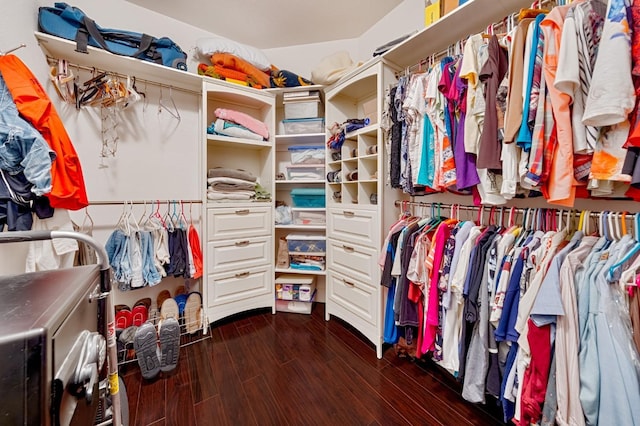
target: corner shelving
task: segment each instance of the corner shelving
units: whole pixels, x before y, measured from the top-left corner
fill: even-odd
[[[256,308],[269,307],[275,314],[275,302],[272,296],[274,243],[273,234],[273,200],[207,200],[206,185],[203,189],[203,198],[206,202],[206,242],[203,255],[206,260],[207,272],[206,282],[208,296],[205,302],[208,318],[213,322],[233,314]],[[204,137],[206,142],[202,168],[206,174],[210,168],[221,167],[232,169],[241,169],[254,175],[263,188],[273,196],[274,190],[274,152],[275,102],[273,94],[263,91],[259,91],[221,81],[203,78],[203,134],[215,117],[215,109],[222,108],[244,113],[266,124],[269,132],[269,138],[265,141],[208,134]]]
[[[350,119],[370,118],[370,124],[355,131],[347,133],[341,148],[327,151],[326,162],[328,179],[327,188],[327,274],[326,278],[327,292],[325,319],[329,320],[333,316],[339,317],[354,327],[375,345],[378,358],[382,357],[382,310],[384,294],[379,283],[378,251],[381,244],[382,232],[387,226],[383,213],[385,193],[390,189],[383,184],[386,167],[383,161],[383,131],[380,125],[384,91],[387,86],[395,81],[395,68],[379,58],[370,61],[326,89],[327,102],[326,115],[328,123],[343,123]]]
[[[291,190],[302,188],[312,188],[321,189],[325,188],[326,170],[324,161],[309,166],[316,168],[318,175],[311,178],[302,177],[293,180],[286,169],[291,166],[291,158],[290,147],[322,147],[323,152],[326,141],[326,135],[324,131],[298,134],[286,134],[283,126],[278,126],[278,132],[275,137],[275,175],[279,178],[275,179],[275,200],[291,207],[292,219],[293,223],[298,214],[309,213],[324,215],[325,220],[320,223],[305,224],[301,223],[281,224],[274,224],[275,242],[291,234],[305,234],[316,235],[324,237],[326,232],[326,207],[294,207]],[[269,90],[276,94],[276,120],[278,124],[285,119],[285,105],[284,101],[285,93],[313,91],[319,91],[321,102],[324,102],[323,86],[315,85]],[[325,302],[325,270],[311,270],[288,268],[275,268],[276,279],[283,274],[298,274],[315,276],[316,286],[316,294],[314,301]],[[320,108],[320,115],[316,118],[324,118],[324,109]]]

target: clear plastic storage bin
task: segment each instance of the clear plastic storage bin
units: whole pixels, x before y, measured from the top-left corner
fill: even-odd
[[[325,199],[325,188],[295,188],[291,190],[291,196],[293,204],[293,207],[309,207],[320,208],[326,206]]]
[[[326,251],[326,239],[324,235],[294,234],[290,234],[286,236],[289,253],[294,254],[298,253],[305,254],[324,254]]]
[[[324,133],[324,118],[302,118],[300,119],[288,119],[282,120],[282,122],[284,133],[288,135],[293,134],[301,134]]]
[[[288,150],[290,154],[292,164],[324,164],[325,160],[325,150],[323,145],[298,145],[296,146],[289,146]]]
[[[324,180],[325,172],[325,168],[324,164],[294,164],[286,166],[287,172],[287,178],[290,180]]]

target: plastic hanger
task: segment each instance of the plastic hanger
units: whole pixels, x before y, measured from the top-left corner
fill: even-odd
[[[143,202],[143,212],[140,218],[137,223],[138,223],[139,226],[143,224],[147,216],[147,211],[146,213],[147,204],[145,199]]]
[[[515,222],[516,216],[515,207],[512,206],[510,209],[508,219],[509,228],[515,226]]]
[[[164,219],[160,213],[160,201],[158,200],[156,200],[156,210],[153,214],[154,219],[155,218],[161,223],[162,227],[166,228],[166,224]]]
[[[179,218],[180,222],[180,228],[186,231],[188,222],[184,214],[184,205],[182,200],[179,201],[180,207],[180,214]]]

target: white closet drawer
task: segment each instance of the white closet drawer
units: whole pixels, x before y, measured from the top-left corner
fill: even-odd
[[[335,271],[329,270],[327,273],[327,279],[329,298],[334,302],[340,305],[350,312],[360,317],[369,323],[376,324],[378,318],[376,307],[379,293],[376,288],[348,277]]]
[[[357,279],[374,286],[378,278],[377,251],[371,248],[363,247],[357,245],[331,239],[329,239],[327,246],[327,263],[332,268],[346,275]]]
[[[260,265],[271,263],[273,258],[272,251],[272,237],[256,237],[250,238],[208,242],[207,262],[208,270],[212,273],[216,273],[233,269],[244,269]]]
[[[327,220],[327,232],[330,237],[349,242],[356,242],[371,247],[377,247],[379,239],[379,226],[376,217],[376,212],[372,211],[349,209],[339,208],[337,209],[330,209]]]
[[[207,296],[208,306],[213,306],[250,298],[265,294],[274,292],[273,279],[273,271],[270,265],[265,266],[232,271],[224,273],[214,274],[208,276]]]
[[[260,235],[270,235],[273,222],[272,221],[271,207],[252,207],[222,208],[212,208],[208,209],[207,214],[208,241],[241,238],[252,237]]]

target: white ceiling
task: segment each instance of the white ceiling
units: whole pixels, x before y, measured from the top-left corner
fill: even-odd
[[[324,0],[312,2],[308,0],[228,0],[224,1],[206,0],[127,0],[130,2],[218,35],[262,49],[266,49],[344,39],[357,38],[398,5],[403,0]]]

